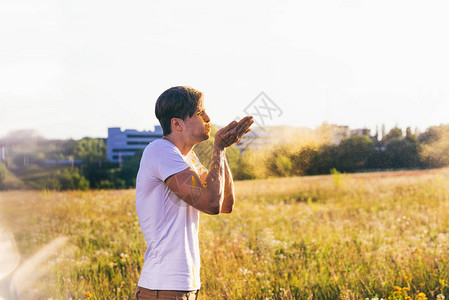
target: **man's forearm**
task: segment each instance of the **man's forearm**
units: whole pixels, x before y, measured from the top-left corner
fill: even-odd
[[[224,197],[221,211],[219,212],[226,213],[230,213],[232,212],[235,200],[234,189],[232,174],[226,159],[225,160],[225,166],[224,174],[225,172],[224,180]]]
[[[209,195],[211,201],[213,206],[217,208],[219,213],[223,202],[225,189],[225,150],[219,148],[214,145],[212,153],[212,156],[208,174],[206,178],[205,189]]]

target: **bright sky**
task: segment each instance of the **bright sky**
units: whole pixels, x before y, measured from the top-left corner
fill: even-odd
[[[348,126],[352,128],[367,127],[372,128],[383,123],[389,128],[395,125],[417,127],[422,130],[429,126],[449,122],[449,41],[447,37],[449,1],[376,0],[294,1],[280,0],[264,1],[179,1],[43,0],[39,1],[1,0],[0,8],[0,137],[15,129],[36,129],[47,138],[107,137],[107,127],[121,127],[127,129],[151,130],[157,123],[154,113],[155,100],[167,88],[177,85],[189,85],[204,92],[206,109],[213,123],[223,125],[244,114],[244,110],[261,91],[265,92],[282,111],[282,115],[266,121],[267,125],[289,125],[315,128],[324,121]]]

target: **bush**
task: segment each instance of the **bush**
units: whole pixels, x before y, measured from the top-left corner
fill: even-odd
[[[306,175],[312,175],[318,173],[317,163],[319,156],[319,152],[315,147],[309,146],[304,146],[291,156],[292,166],[292,173],[299,176]]]
[[[59,189],[62,190],[88,190],[89,188],[89,183],[86,178],[80,175],[78,169],[65,169],[65,170],[57,172],[55,177],[59,183]]]
[[[449,125],[441,125],[437,127],[432,127],[427,130],[420,139],[422,142],[422,146],[420,150],[420,156],[421,160],[426,167],[443,167],[449,165]]]
[[[292,162],[290,158],[290,154],[285,147],[279,147],[274,149],[271,154],[266,161],[266,165],[268,173],[268,175],[277,176],[291,176],[293,167]]]
[[[22,181],[12,174],[3,163],[0,163],[0,190],[15,189],[19,189],[23,187],[23,185]]]

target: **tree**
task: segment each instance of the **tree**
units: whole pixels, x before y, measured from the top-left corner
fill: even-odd
[[[114,182],[119,185],[117,188],[123,188],[125,187],[130,188],[136,186],[136,177],[139,169],[140,163],[141,158],[143,153],[143,149],[138,151],[131,157],[126,159],[123,164],[121,169],[117,173]],[[117,181],[117,179],[120,179],[124,182]]]
[[[314,169],[316,169],[317,174],[329,174],[330,170],[337,167],[337,146],[332,145],[328,144],[323,144],[325,145],[320,146],[318,150],[318,155]]]
[[[405,139],[409,142],[414,143],[418,143],[418,140],[415,134],[412,133],[411,127],[407,127],[406,131],[406,135]]]
[[[317,165],[319,153],[317,148],[308,145],[301,148],[296,152],[291,155],[292,167],[292,173],[295,175],[308,175],[317,174],[318,170]]]
[[[419,141],[424,144],[431,144],[439,141],[441,137],[441,133],[445,130],[442,130],[441,126],[433,126],[431,127],[430,127],[423,133],[419,136]]]
[[[368,136],[364,135],[354,135],[343,140],[337,148],[337,155],[338,159],[336,164],[338,171],[349,172],[354,172],[354,171],[366,168],[368,166],[367,162],[368,162],[371,156],[374,151],[374,143]]]
[[[392,128],[388,134],[384,137],[383,137],[382,141],[385,145],[386,144],[393,140],[399,140],[403,138],[403,134],[401,129],[397,127],[393,128]]]
[[[56,177],[59,182],[61,190],[88,190],[89,188],[89,181],[87,181],[84,177],[80,175],[78,169],[74,168],[75,169],[64,169],[63,171],[59,171],[56,173]]]
[[[391,140],[386,146],[385,154],[387,163],[387,167],[394,168],[412,168],[419,167],[419,147],[418,143],[416,139],[408,138]]]
[[[96,138],[92,138],[86,137],[76,142],[74,149],[74,155],[76,159],[81,159],[86,162],[96,162],[106,160],[106,144],[104,139]]]
[[[449,125],[441,125],[437,126],[431,127],[422,134],[420,136],[420,140],[422,141],[422,145],[420,153],[421,160],[426,167],[443,167],[449,165]]]
[[[271,154],[268,158],[266,162],[267,171],[269,172],[269,175],[284,177],[285,176],[292,176],[292,166],[293,168],[292,162],[290,158],[290,155],[286,149],[286,148],[281,146],[274,149]]]
[[[253,154],[254,154],[252,150],[247,149],[241,154],[243,155],[239,155],[238,159],[237,164],[233,164],[234,160],[231,160],[229,163],[233,177],[236,180],[243,180],[254,179],[258,176],[256,175],[254,165],[252,164],[253,158]]]

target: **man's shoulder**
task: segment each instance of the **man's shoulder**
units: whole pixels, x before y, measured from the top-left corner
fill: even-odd
[[[142,159],[145,160],[149,159],[154,160],[154,159],[161,160],[173,158],[179,156],[181,158],[182,156],[179,150],[175,145],[168,141],[163,139],[159,139],[154,141],[147,145],[143,152]]]
[[[185,160],[178,148],[172,143],[166,140],[154,140],[151,144],[147,145],[142,156],[139,171],[140,169],[147,170],[152,170],[157,178],[164,181],[170,176],[186,169],[188,165]]]
[[[168,150],[173,149],[177,146],[174,146],[173,144],[166,140],[162,139],[157,139],[147,145],[144,151],[147,152],[157,152],[163,150]]]

